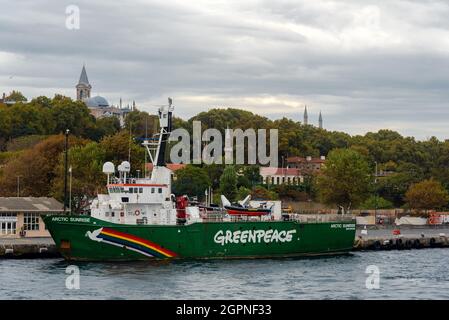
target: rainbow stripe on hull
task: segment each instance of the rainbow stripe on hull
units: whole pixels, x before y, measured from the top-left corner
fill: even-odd
[[[176,253],[162,247],[157,244],[145,239],[137,237],[133,235],[117,231],[110,228],[102,228],[100,232],[96,238],[101,239],[101,242],[106,243],[120,247],[126,247],[126,249],[137,252],[141,254],[149,257],[153,257],[161,259],[169,258],[173,258],[178,257]]]

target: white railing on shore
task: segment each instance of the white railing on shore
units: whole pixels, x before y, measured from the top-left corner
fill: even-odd
[[[345,214],[290,214],[289,217],[292,220],[297,221],[303,223],[317,223],[321,222],[324,223],[333,222],[350,221],[354,220],[355,223],[355,218],[353,215]]]

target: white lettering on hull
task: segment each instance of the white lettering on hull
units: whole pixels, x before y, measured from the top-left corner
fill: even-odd
[[[243,230],[245,231],[238,230],[233,232],[230,230],[225,230],[227,231],[220,230],[215,234],[214,239],[215,243],[223,245],[233,243],[237,244],[240,243],[244,244],[247,243],[256,243],[287,242],[291,242],[293,239],[293,235],[297,231],[294,229],[288,231],[284,230],[279,231],[276,229],[271,229],[269,230]]]
[[[90,218],[88,217],[67,217],[55,216],[57,217],[52,217],[52,221],[59,222],[77,222],[90,223]]]

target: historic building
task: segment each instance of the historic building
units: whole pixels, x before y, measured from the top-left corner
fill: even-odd
[[[320,171],[322,167],[325,163],[325,156],[321,156],[320,158],[314,158],[310,156],[306,156],[308,157],[289,157],[285,160],[287,160],[287,167],[297,169],[304,174],[314,174]]]
[[[124,120],[127,114],[135,109],[135,104],[134,100],[131,107],[122,108],[122,101],[120,98],[120,105],[118,106],[110,105],[106,98],[98,95],[91,98],[91,93],[92,87],[89,82],[85,66],[83,66],[81,73],[78,84],[76,86],[76,95],[78,101],[82,101],[86,104],[90,111],[92,115],[96,118],[108,117],[112,116],[117,117],[120,121],[120,125],[124,127]]]
[[[264,184],[275,185],[285,184],[292,185],[296,185],[304,181],[304,178],[299,169],[293,168],[288,168],[266,167],[260,167],[260,175],[262,176],[262,180]]]

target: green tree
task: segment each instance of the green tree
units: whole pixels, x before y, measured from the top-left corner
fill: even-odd
[[[353,149],[337,149],[330,152],[325,165],[322,169],[316,181],[320,197],[322,202],[343,207],[346,212],[352,207],[357,207],[362,201],[366,199],[369,193],[371,182],[371,171],[365,158]]]
[[[12,196],[17,194],[17,176],[20,180],[20,192],[21,196],[49,196],[55,178],[57,174],[58,163],[64,148],[64,142],[65,138],[62,134],[55,136],[51,136],[36,145],[30,149],[24,151],[17,157],[11,159],[5,165],[3,169],[4,173],[0,179],[0,191],[2,196]],[[71,136],[69,140],[70,147],[85,144],[87,141]]]
[[[116,117],[105,117],[96,120],[96,125],[98,132],[98,138],[114,135],[120,131],[120,122],[118,118]]]
[[[176,179],[173,183],[173,191],[177,196],[183,195],[194,196],[198,198],[199,200],[205,198],[205,190],[207,190],[210,185],[210,180],[205,170],[200,167],[192,165],[188,165],[184,168],[176,171]]]
[[[146,136],[150,137],[158,131],[158,127],[159,123],[158,117],[155,115],[151,115],[146,112],[137,111],[133,111],[126,115],[125,122],[125,128],[128,132],[132,131],[131,132],[134,137],[142,137],[142,138]]]
[[[272,191],[269,190],[259,185],[260,186],[256,186],[252,189],[251,194],[252,198],[256,200],[277,200],[279,199],[279,195],[276,192]]]
[[[55,132],[65,132],[66,128],[70,130],[71,134],[84,137],[91,138],[90,132],[91,133],[95,126],[94,118],[87,107],[83,102],[74,101],[67,97],[56,95],[52,101],[52,106],[51,111],[55,128],[54,127]]]
[[[214,190],[218,188],[219,188],[220,182],[220,178],[222,175],[225,167],[224,165],[216,164],[211,164],[209,165],[204,165],[203,167],[207,173],[211,181],[212,187]]]
[[[366,199],[359,207],[360,209],[364,209],[368,210],[373,209],[390,209],[394,208],[394,207],[393,203],[381,197],[373,195]]]
[[[261,183],[262,179],[262,177],[260,174],[260,167],[256,165],[248,165],[243,168],[243,175],[249,182],[249,184],[251,187]]]
[[[238,188],[236,195],[236,200],[242,200],[249,195],[251,195],[251,190],[245,187],[242,186]]]
[[[405,195],[406,202],[410,208],[422,210],[435,209],[440,208],[448,204],[449,198],[449,194],[443,187],[440,182],[432,179],[428,179],[415,184],[411,185]]]
[[[140,172],[144,172],[145,149],[129,135],[129,133],[125,131],[122,131],[112,136],[107,136],[103,138],[100,142],[100,146],[105,152],[105,157],[106,161],[111,161],[117,166],[123,161],[128,161],[130,157],[131,169],[131,173],[136,175],[136,170],[140,170]]]
[[[79,213],[85,200],[94,198],[97,194],[105,192],[106,178],[102,171],[103,164],[107,161],[105,157],[106,152],[102,148],[100,144],[95,142],[91,142],[83,146],[75,146],[69,150],[69,164],[72,169],[72,210]],[[64,159],[63,154],[61,154],[56,172],[58,172],[52,184],[52,195],[58,199],[63,200],[64,171]]]
[[[7,96],[6,97],[7,102],[8,100],[18,102],[26,102],[27,100],[27,98],[19,91],[14,90]]]
[[[234,166],[232,165],[228,165],[230,166],[226,166],[220,179],[220,190],[221,194],[225,195],[228,200],[232,202],[236,200],[237,190],[237,174]]]

